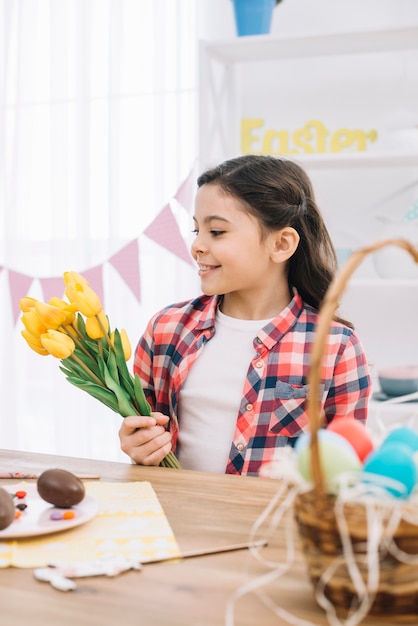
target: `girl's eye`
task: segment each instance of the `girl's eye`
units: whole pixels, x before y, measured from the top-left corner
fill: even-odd
[[[225,233],[225,231],[217,230],[211,230],[210,232],[213,237],[217,237]]]
[[[199,232],[197,229],[193,229],[191,232],[197,236]]]

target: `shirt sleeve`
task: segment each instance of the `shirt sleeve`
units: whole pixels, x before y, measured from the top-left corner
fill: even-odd
[[[356,334],[352,333],[343,348],[335,366],[330,388],[327,395],[324,407],[325,419],[328,424],[336,417],[351,416],[365,423],[367,418],[368,403],[371,392],[371,382],[369,368],[363,347]]]

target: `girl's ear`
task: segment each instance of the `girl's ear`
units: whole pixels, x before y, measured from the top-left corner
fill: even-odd
[[[273,233],[272,232],[273,242],[273,247],[271,257],[274,262],[279,263],[287,261],[295,252],[298,246],[300,239],[298,232],[293,227],[286,227]]]

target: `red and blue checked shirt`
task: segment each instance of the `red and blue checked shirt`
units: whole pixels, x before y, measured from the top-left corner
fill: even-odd
[[[241,402],[237,410],[237,422],[225,473],[258,475],[261,465],[272,461],[276,447],[293,445],[309,424],[306,410],[307,380],[311,351],[318,314],[316,310],[304,303],[296,292],[291,302],[275,319],[260,330],[254,340],[254,355],[244,382]],[[135,355],[134,370],[141,378],[146,396],[153,410],[169,416],[174,450],[182,416],[177,414],[179,393],[191,367],[215,332],[215,312],[220,300],[220,296],[201,296],[196,299],[168,306],[153,316],[138,344]],[[339,322],[333,322],[328,336],[324,364],[321,397],[325,419],[328,424],[334,417],[348,415],[365,422],[371,387],[368,366],[361,343],[354,331]]]

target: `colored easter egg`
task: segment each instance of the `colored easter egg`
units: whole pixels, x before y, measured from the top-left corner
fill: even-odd
[[[347,472],[359,471],[363,467],[356,452],[349,442],[338,434],[322,429],[318,431],[318,442],[321,466],[324,477],[327,482],[331,481],[340,474]],[[310,440],[310,433],[304,433],[299,439],[295,446],[295,450],[297,454],[297,466],[302,476],[307,480],[311,480],[310,461],[311,453],[309,444]]]
[[[417,475],[417,469],[413,454],[410,448],[403,443],[393,442],[388,442],[372,452],[367,458],[364,465],[364,477],[367,483],[373,483],[372,474],[392,479],[400,483],[399,487],[392,485],[383,485],[385,489],[397,497],[401,497],[406,498],[412,491],[416,483]]]
[[[11,495],[4,488],[0,487],[0,531],[6,528],[12,523],[15,518],[15,507]]]
[[[352,417],[345,416],[343,417],[334,418],[328,426],[327,430],[338,434],[345,438],[352,446],[356,452],[360,460],[363,461],[374,448],[374,445],[370,434],[363,423]]]
[[[349,441],[337,433],[331,432],[328,428],[326,429],[321,428],[318,432],[318,439],[321,441],[330,441],[345,448],[348,451],[353,451],[353,447]],[[304,432],[297,440],[294,448],[297,453],[308,446],[309,446],[310,442],[310,432]]]
[[[418,450],[418,433],[410,427],[404,426],[400,426],[389,432],[385,438],[381,445],[382,447],[388,443],[402,443],[406,445],[414,452]]]

